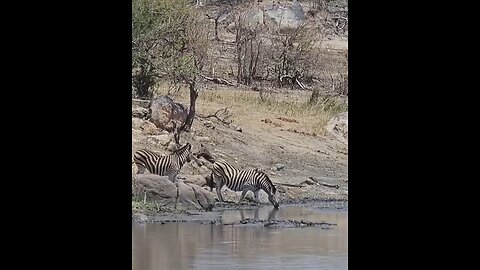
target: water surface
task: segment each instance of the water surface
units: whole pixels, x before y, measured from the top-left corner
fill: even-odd
[[[160,223],[132,224],[132,241],[133,270],[170,269],[306,269],[348,269],[348,211],[342,210],[329,210],[299,207],[281,207],[278,211],[274,211],[272,207],[264,207],[253,210],[229,210],[222,213],[221,223],[230,224],[249,218],[266,219],[300,220],[316,222],[325,222],[338,224],[330,229],[324,229],[317,227],[295,228],[266,228],[262,226],[245,225],[237,226],[227,225],[203,224],[199,222],[175,223]]]

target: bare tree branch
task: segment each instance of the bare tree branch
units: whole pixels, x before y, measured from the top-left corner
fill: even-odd
[[[205,115],[198,114],[196,115],[200,118],[208,119],[209,118],[214,118],[224,124],[229,125],[233,123],[233,120],[229,119],[232,115],[232,113],[228,111],[228,108],[224,108],[217,111],[213,114]]]
[[[227,85],[232,86],[236,86],[236,85],[224,79],[215,77],[208,77],[204,75],[200,75],[201,77],[205,79],[216,83],[219,84]]]

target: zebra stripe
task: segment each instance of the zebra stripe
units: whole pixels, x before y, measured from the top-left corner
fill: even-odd
[[[253,192],[255,196],[255,200],[259,203],[258,196],[258,192],[262,189],[268,194],[270,202],[276,207],[278,207],[278,201],[276,197],[276,187],[265,173],[260,171],[257,169],[253,169],[239,170],[226,162],[218,161],[213,163],[212,169],[212,177],[215,181],[217,186],[217,194],[220,201],[224,201],[221,194],[221,189],[225,184],[231,191],[242,191],[242,195],[239,201],[239,204],[249,190]]]
[[[145,169],[149,171],[150,173],[155,174],[162,176],[168,175],[171,181],[175,181],[177,176],[184,164],[190,160],[191,149],[191,145],[190,146],[189,142],[173,153],[169,155],[163,156],[151,151],[143,149],[135,152],[134,157],[134,162],[138,168],[138,173],[144,173]]]

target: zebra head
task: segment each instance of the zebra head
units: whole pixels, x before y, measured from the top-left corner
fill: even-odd
[[[274,186],[272,183],[271,192],[268,197],[268,199],[273,205],[275,209],[276,207],[276,210],[279,206],[278,197],[277,199],[276,190],[275,184]]]
[[[190,162],[191,158],[191,151],[192,147],[190,143],[186,143],[186,144],[177,150],[176,149],[175,153],[182,161]]]
[[[211,163],[214,163],[215,161],[215,160],[209,150],[202,144],[199,145],[201,146],[200,149],[195,153],[192,154],[194,155],[199,159],[203,157],[204,158]]]
[[[276,210],[279,206],[278,197],[277,199],[276,191],[277,191],[276,187],[266,173],[263,172],[258,169],[256,169],[257,173],[258,173],[262,174],[267,181],[269,188],[269,190],[265,190],[268,195],[268,199],[273,205]]]

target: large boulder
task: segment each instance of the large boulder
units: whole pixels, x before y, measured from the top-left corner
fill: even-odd
[[[183,104],[174,102],[172,98],[168,96],[159,96],[161,97],[154,98],[150,104],[149,113],[150,117],[150,121],[155,124],[158,128],[172,132],[175,124],[178,127],[182,125],[186,120],[188,114],[188,110]]]
[[[295,29],[299,27],[306,19],[305,13],[301,4],[297,1],[293,1],[290,6],[282,6],[277,4],[266,6],[264,13],[264,20],[266,24],[270,23],[277,27],[282,31],[286,30]]]
[[[215,201],[213,193],[197,185],[181,181],[178,182],[178,186],[174,183],[168,180],[168,176],[161,176],[153,174],[134,174],[132,179],[134,188],[133,192],[135,196],[143,197],[146,191],[146,200],[150,202],[153,201],[165,208],[180,210],[210,210],[213,208]]]
[[[255,7],[244,11],[241,15],[242,24],[246,27],[252,30],[260,26],[269,26],[284,32],[296,29],[306,20],[306,14],[301,4],[297,1],[293,1],[290,3],[279,4],[277,3],[264,5],[260,7]],[[230,31],[234,31],[237,22],[233,21],[226,27]]]
[[[143,119],[147,119],[148,117],[149,110],[145,108],[136,106],[138,107],[132,107],[132,117]]]

